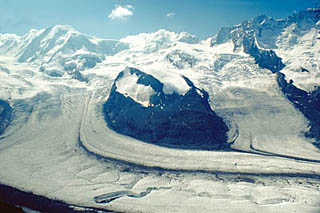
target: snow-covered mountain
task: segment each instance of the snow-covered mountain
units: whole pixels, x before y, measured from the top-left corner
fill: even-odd
[[[254,51],[261,50],[273,50],[286,66],[283,71],[281,66],[275,70],[280,70],[296,83],[300,88],[312,91],[314,87],[319,85],[319,76],[320,63],[320,45],[319,41],[320,37],[319,31],[320,23],[319,9],[306,9],[308,10],[298,12],[291,16],[285,19],[274,19],[270,17],[262,16],[257,17],[238,25],[221,29],[218,34],[211,38],[211,47],[230,41],[231,40],[234,47],[234,52],[243,51],[251,55],[255,54]],[[256,50],[251,49],[256,48]]]
[[[104,61],[106,56],[114,54],[128,47],[126,45],[116,40],[106,39],[100,39],[90,36],[82,34],[69,26],[64,26],[58,25],[46,29],[38,30],[31,30],[23,36],[21,37],[15,35],[5,34],[0,36],[0,53],[4,55],[13,57],[18,62],[23,63],[25,62],[40,65],[40,71],[49,74],[55,75],[64,74],[60,71],[65,71],[69,72],[76,71],[81,71],[85,69],[92,68],[98,63]]]
[[[30,31],[23,36],[0,34],[0,134],[0,171],[0,182],[53,199],[63,200],[68,203],[122,211],[147,211],[164,212],[173,206],[176,211],[192,212],[196,209],[203,212],[216,208],[234,212],[241,208],[254,212],[259,208],[263,212],[305,212],[318,210],[320,159],[319,151],[320,133],[320,32],[319,9],[307,9],[282,20],[260,16],[234,26],[222,28],[217,34],[203,41],[188,33],[176,33],[165,30],[129,36],[118,40],[102,39],[82,34],[69,26],[55,26],[45,29]],[[214,140],[211,129],[215,129],[223,144],[228,141],[228,148],[217,151],[193,150],[190,141],[200,144]],[[157,146],[155,139],[166,137],[182,140],[173,142],[173,146]],[[112,205],[100,204],[111,201]],[[184,145],[179,150],[179,141]],[[151,142],[142,144],[139,140]],[[152,119],[158,115],[162,119]],[[181,203],[175,202],[178,197]]]
[[[234,47],[233,52],[242,51],[252,56],[260,67],[268,69],[278,74],[278,80],[279,86],[288,99],[310,120],[310,132],[306,134],[315,137],[320,141],[320,132],[319,134],[320,122],[319,118],[320,112],[320,98],[319,94],[320,90],[320,77],[319,73],[320,67],[320,30],[319,26],[320,22],[320,9],[307,9],[285,19],[275,20],[272,17],[260,16],[236,26],[221,29],[218,34],[211,39],[211,47],[231,40]]]

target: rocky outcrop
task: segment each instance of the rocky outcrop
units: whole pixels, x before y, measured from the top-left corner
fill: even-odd
[[[71,75],[73,79],[83,82],[88,83],[88,81],[89,81],[87,77],[85,77],[80,73],[82,72],[76,71],[72,73],[69,74]]]
[[[103,110],[107,124],[109,127],[119,133],[133,137],[143,141],[163,146],[170,147],[190,149],[218,149],[228,146],[227,141],[227,134],[228,129],[222,118],[218,116],[211,109],[208,102],[208,94],[203,90],[196,88],[192,82],[184,76],[182,80],[191,88],[184,94],[180,94],[176,92],[168,93],[164,93],[164,84],[152,76],[133,68],[129,68],[118,75],[112,87],[110,95],[107,101],[104,105]],[[134,97],[130,97],[129,92],[125,94],[121,93],[122,89],[119,82],[128,76],[137,78],[134,87],[145,93],[138,94]],[[149,97],[139,98],[140,95],[143,96],[148,93]]]
[[[12,109],[8,103],[6,101],[0,100],[0,136],[8,126],[10,123],[12,111]]]
[[[245,37],[243,39],[243,44],[244,52],[254,57],[255,61],[259,66],[259,67],[271,70],[274,73],[278,72],[283,68],[286,66],[283,63],[281,58],[277,56],[273,50],[263,50],[259,49],[255,43],[254,39]]]

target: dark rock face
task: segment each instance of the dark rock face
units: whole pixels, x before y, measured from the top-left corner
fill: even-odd
[[[300,89],[293,85],[293,81],[287,82],[284,74],[278,72],[278,78],[277,76],[278,83],[283,93],[294,106],[299,109],[310,122],[310,129],[305,135],[310,138],[314,138],[319,142],[314,143],[320,148],[320,87],[313,91],[309,93],[301,89]]]
[[[10,123],[12,111],[12,109],[8,103],[6,101],[0,100],[0,136],[8,126]]]
[[[149,106],[144,106],[138,103],[128,96],[127,97],[117,91],[116,82],[120,80],[124,75],[124,71],[119,74],[114,83],[109,97],[103,108],[106,122],[109,127],[119,133],[133,137],[143,141],[163,146],[169,147],[197,149],[216,149],[226,147],[228,129],[224,121],[213,112],[210,107],[208,101],[208,94],[203,90],[196,88],[190,80],[184,77],[184,79],[191,89],[184,95],[180,95],[174,92],[171,94],[164,94],[163,89],[164,85],[157,79],[136,69],[129,68],[130,75],[135,75],[139,78],[136,83],[147,86],[151,86],[155,93],[150,96]]]
[[[79,80],[79,81],[88,83],[89,79],[88,81],[88,78],[84,77],[79,71],[74,71],[76,72],[70,73],[73,79]]]
[[[262,68],[268,69],[275,73],[279,71],[285,67],[285,66],[282,62],[281,58],[277,56],[273,50],[262,50],[257,47],[255,43],[254,39],[245,37],[244,36],[243,41],[244,52],[250,55],[255,58],[256,63]]]

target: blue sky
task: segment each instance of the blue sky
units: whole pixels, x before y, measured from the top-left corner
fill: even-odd
[[[196,35],[203,39],[215,34],[220,27],[233,25],[262,14],[278,18],[284,18],[296,11],[311,7],[315,7],[317,0],[49,0],[0,0],[0,33],[15,33],[21,35],[25,33],[32,28],[39,29],[44,28],[58,24],[71,25],[80,32],[104,38],[113,38],[118,39],[126,36],[143,32],[153,32],[162,28],[177,32],[185,31]]]

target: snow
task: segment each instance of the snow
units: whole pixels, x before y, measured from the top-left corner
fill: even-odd
[[[150,85],[146,86],[141,84],[137,84],[139,77],[135,73],[131,75],[129,67],[124,70],[124,76],[117,80],[116,83],[117,91],[127,97],[130,97],[138,103],[146,107],[148,107],[150,103],[150,97],[155,94],[156,94]],[[186,82],[180,75],[171,74],[161,75],[161,70],[151,69],[145,69],[149,71],[147,72],[157,78],[163,85],[163,92],[166,94],[171,94],[175,93],[180,95],[184,95],[190,90],[190,86]]]
[[[135,73],[131,74],[129,69],[127,69],[124,73],[123,77],[116,81],[116,91],[117,91],[127,97],[129,96],[131,98],[142,105],[146,107],[148,107],[150,103],[150,97],[155,94],[155,92],[150,85],[146,86],[141,84],[137,84],[137,82],[139,78]]]
[[[163,85],[163,92],[166,94],[171,94],[175,93],[181,95],[185,95],[190,89],[190,87],[179,73],[169,72],[164,73],[160,66],[162,66],[159,64],[155,64],[151,66],[146,66],[141,70],[143,71],[149,74],[150,74],[160,81]]]
[[[181,79],[177,81],[173,78],[167,77],[164,79],[162,79],[164,84],[163,91],[166,94],[171,94],[176,93],[180,95],[184,95],[188,92],[190,88],[186,83],[185,81]]]
[[[320,79],[320,40],[318,39],[320,31],[319,29],[313,28],[302,36],[297,34],[293,33],[295,26],[291,26],[279,36],[277,45],[278,47],[275,51],[277,55],[283,59],[283,61],[286,65],[282,72],[286,75],[287,80],[293,80],[294,84],[298,87],[307,91],[313,91],[315,87],[319,85]],[[301,68],[307,69],[309,72],[302,72]]]
[[[195,44],[199,43],[199,39],[194,35],[192,35],[186,32],[181,32],[178,37],[177,40],[177,41],[184,42],[190,44]]]
[[[0,35],[0,44],[10,43],[14,48],[8,50],[8,46],[0,46],[0,99],[8,100],[11,106],[16,106],[16,115],[11,125],[0,139],[0,171],[0,182],[53,199],[63,200],[76,206],[96,207],[125,212],[165,212],[169,211],[184,212],[238,212],[240,208],[247,212],[316,212],[320,209],[319,200],[320,195],[319,186],[320,161],[319,151],[302,133],[308,129],[308,120],[287,101],[276,84],[276,75],[267,70],[259,68],[252,57],[240,51],[234,53],[232,40],[210,47],[211,40],[196,42],[196,38],[186,33],[176,33],[163,30],[153,33],[130,36],[119,41],[124,48],[111,53],[81,45],[77,48],[62,50],[69,37],[76,34],[90,42],[90,47],[95,46],[114,48],[118,41],[96,38],[80,34],[69,27],[59,26],[41,40],[39,49],[30,52],[37,57],[33,62],[17,62],[19,54],[38,36],[45,30],[34,30],[21,37],[13,35]],[[221,151],[217,152],[171,149],[149,144],[115,133],[107,127],[102,114],[102,105],[107,99],[114,80],[127,67],[134,67],[155,77],[164,84],[163,91],[167,94],[177,93],[183,96],[190,88],[181,75],[186,76],[199,88],[209,92],[211,108],[225,120],[230,129],[229,136],[235,140],[232,147],[244,152]],[[313,86],[319,85],[319,47],[318,29],[314,28],[300,35],[296,35],[292,24],[275,38],[276,52],[287,66],[282,71],[300,87],[311,90]],[[137,84],[138,75],[127,72],[116,83],[117,91],[131,98],[145,107],[149,106],[149,98],[156,92],[149,86]],[[82,61],[75,57],[85,55],[106,58],[96,65],[81,70],[81,74],[89,79],[88,83],[75,80],[62,68],[60,59],[81,66]],[[139,198],[125,196],[106,204],[94,203],[94,197],[113,192],[128,191],[135,193],[146,192],[150,187],[154,189],[146,196]],[[178,50],[195,59],[193,66],[179,68],[164,57]],[[46,70],[59,70],[65,73],[60,77],[53,77],[39,71],[41,66]],[[57,29],[65,29],[68,36],[56,37]],[[121,163],[117,159],[147,167],[142,167]],[[298,72],[300,66],[306,68],[309,72]]]
[[[173,42],[176,39],[177,35],[176,33],[167,31],[163,29],[161,29],[158,31],[153,33],[147,34],[148,33],[143,33],[136,35],[132,36],[128,36],[119,40],[121,41],[119,42],[128,43],[130,47],[130,49],[137,51],[142,51],[146,53],[150,53],[158,50],[164,48],[169,47]]]
[[[36,30],[31,30],[22,37],[9,35],[1,35],[0,44],[0,54],[1,54],[16,58],[18,62],[23,63],[25,62],[40,65],[60,67],[58,69],[64,69],[64,63],[79,54],[88,54],[87,59],[91,56],[104,60],[106,55],[114,54],[122,50],[127,48],[126,45],[120,43],[116,40],[108,39],[101,39],[80,33],[70,26],[58,25],[46,29]],[[77,61],[77,69],[81,71],[88,68],[82,64],[84,63]]]
[[[129,44],[131,50],[136,51],[141,51],[147,53],[151,53],[157,51],[161,49],[167,48],[173,45],[178,42],[180,42],[190,44],[195,44],[199,43],[199,39],[195,36],[185,32],[177,33],[168,31],[164,29],[161,29],[153,33],[141,33],[137,35],[133,35],[120,39],[120,43],[121,42]]]

